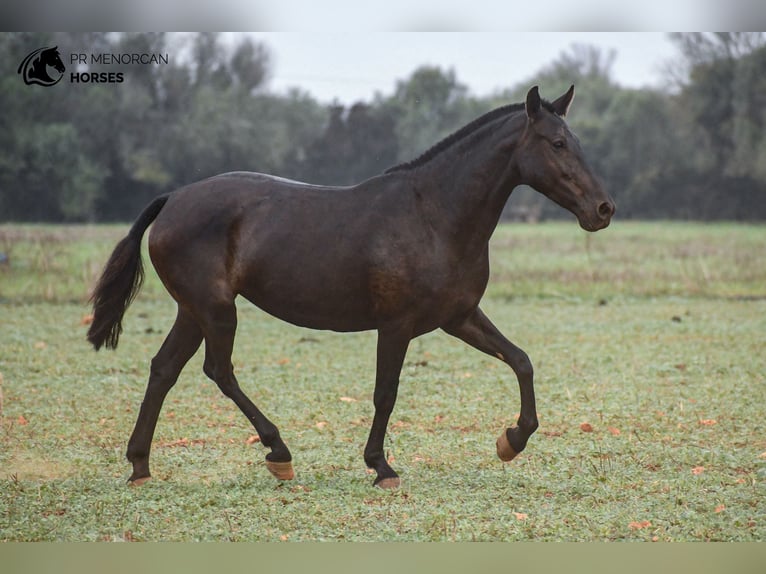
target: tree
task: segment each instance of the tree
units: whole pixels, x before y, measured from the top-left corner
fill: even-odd
[[[408,79],[398,82],[393,96],[379,102],[388,116],[395,119],[395,128],[399,146],[399,161],[405,161],[412,159],[461,126],[487,110],[468,96],[468,88],[458,81],[454,70],[443,70],[439,67],[425,66],[414,71]]]
[[[762,162],[766,153],[766,140],[762,128],[766,122],[766,111],[763,106],[766,69],[766,38],[763,33],[720,33],[710,34],[696,33],[692,34],[675,34],[671,36],[680,49],[688,74],[682,82],[679,97],[695,140],[688,142],[689,148],[698,158],[698,168],[702,176],[696,190],[698,215],[705,218],[749,219],[766,217],[766,175]]]
[[[263,44],[257,43],[247,37],[236,46],[230,60],[230,65],[235,83],[247,92],[252,92],[263,85],[267,76],[269,67],[269,53]]]
[[[109,169],[94,160],[88,154],[89,143],[72,122],[70,111],[77,95],[50,89],[24,86],[15,73],[6,75],[0,81],[0,141],[3,151],[0,161],[0,217],[5,220],[63,220],[70,221],[87,220],[92,221],[97,218],[96,204]],[[22,56],[41,46],[55,46],[68,38],[64,34],[18,33],[0,35],[0,48],[6,53]],[[101,42],[103,35],[87,34],[82,41]]]
[[[13,33],[0,35],[0,49],[18,61],[37,47],[59,45],[71,52],[96,53],[171,52],[171,62],[157,66],[132,66],[124,70],[129,81],[119,84],[72,84],[46,88],[25,86],[13,72],[0,76],[0,220],[71,221],[130,220],[151,198],[207,176],[231,170],[262,171],[317,183],[354,184],[396,163],[411,160],[466,123],[492,108],[522,100],[531,85],[539,84],[545,96],[552,100],[575,83],[578,96],[568,121],[579,136],[587,158],[618,202],[620,217],[676,217],[710,219],[766,219],[766,36],[761,33],[674,34],[683,73],[673,90],[624,89],[611,78],[615,53],[575,44],[530,79],[484,99],[473,96],[452,70],[425,65],[397,83],[394,93],[350,106],[324,105],[298,90],[276,95],[266,89],[272,62],[266,47],[246,37],[233,44],[214,32],[178,37],[160,33]],[[567,213],[537,194],[520,189],[510,203],[511,209],[556,218]],[[115,71],[110,66],[87,63],[68,71]],[[185,40],[186,51],[173,43]]]
[[[339,105],[331,105],[325,130],[307,147],[300,169],[300,179],[326,184],[343,185],[355,184],[378,173],[397,162],[397,141],[394,121],[385,111],[360,102],[347,109]]]
[[[588,149],[594,171],[601,176],[618,204],[621,217],[661,217],[685,216],[693,202],[690,191],[684,183],[692,179],[694,165],[687,148],[689,140],[684,131],[677,104],[670,95],[648,90],[619,90],[603,114],[598,129],[589,135]]]

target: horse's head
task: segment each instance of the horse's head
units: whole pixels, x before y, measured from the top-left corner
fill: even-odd
[[[607,227],[615,211],[615,203],[587,165],[577,137],[570,131],[564,119],[574,96],[574,86],[552,103],[542,102],[536,85],[527,93],[526,102],[527,127],[516,151],[522,183],[529,185],[574,214],[577,218],[582,228],[588,231],[595,231]]]
[[[40,61],[44,64],[51,67],[55,68],[58,72],[62,73],[65,71],[65,67],[60,57],[57,46],[43,50],[40,54]]]

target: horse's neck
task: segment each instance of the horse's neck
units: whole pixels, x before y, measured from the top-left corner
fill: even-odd
[[[506,202],[512,190],[517,184],[512,154],[527,122],[523,116],[498,120],[457,143],[417,169],[418,186],[428,196],[427,200],[432,206],[432,216],[444,229],[458,240],[475,244],[476,249],[487,243],[498,222]]]

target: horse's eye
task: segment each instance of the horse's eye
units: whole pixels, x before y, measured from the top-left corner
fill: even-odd
[[[557,149],[562,149],[566,147],[566,141],[562,139],[557,139],[552,142],[553,147]]]

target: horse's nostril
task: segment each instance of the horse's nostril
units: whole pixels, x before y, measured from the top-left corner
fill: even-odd
[[[601,202],[598,207],[598,213],[601,218],[605,219],[613,215],[615,210],[614,205],[610,202]]]

